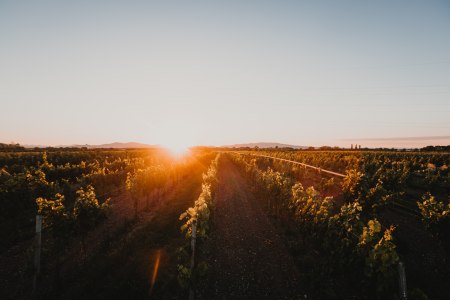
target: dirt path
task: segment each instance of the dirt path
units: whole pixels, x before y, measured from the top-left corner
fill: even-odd
[[[247,298],[256,299],[266,298],[277,299],[303,299],[302,287],[298,279],[299,273],[292,258],[275,229],[252,195],[244,179],[231,161],[224,157],[219,168],[219,187],[216,202],[216,208],[211,233],[211,253],[208,261],[210,270],[204,286],[199,289],[198,298],[205,299]]]

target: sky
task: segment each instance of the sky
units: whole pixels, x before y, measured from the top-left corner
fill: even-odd
[[[327,145],[349,146],[356,143],[363,146],[414,147],[450,144],[450,1],[392,1],[241,1],[8,1],[0,0],[0,142],[46,145],[99,144],[117,141],[132,141],[173,146],[220,145],[261,141],[313,146]]]

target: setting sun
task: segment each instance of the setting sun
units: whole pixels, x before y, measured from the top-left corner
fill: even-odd
[[[163,148],[167,149],[171,154],[176,156],[178,157],[183,155],[187,153],[188,152],[190,147],[188,145],[181,143],[177,143],[173,142],[175,143],[168,143],[163,145]]]

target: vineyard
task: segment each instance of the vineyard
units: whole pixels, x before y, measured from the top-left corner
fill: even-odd
[[[194,148],[184,156],[176,157],[161,149],[98,150],[56,148],[39,151],[0,151],[0,239],[0,295],[1,299],[96,298],[171,299],[259,298],[282,299],[449,299],[450,293],[450,154],[446,152],[356,151],[325,151],[266,149],[243,150],[211,148]]]

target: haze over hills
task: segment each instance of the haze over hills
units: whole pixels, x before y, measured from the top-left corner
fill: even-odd
[[[91,145],[87,144],[81,145],[77,144],[73,145],[61,145],[55,146],[56,148],[63,147],[69,147],[80,148],[85,147],[90,149],[107,148],[119,149],[138,148],[152,148],[161,147],[158,145],[153,145],[135,142],[114,142],[112,143],[95,145]],[[43,148],[48,147],[50,146],[42,145],[22,145],[26,148],[36,148],[34,147]]]
[[[163,147],[165,146],[154,144],[148,144],[136,142],[115,142],[111,143],[95,145],[85,144],[61,145],[53,146],[53,147],[58,148],[69,147],[76,148],[80,148],[85,147],[89,149],[109,148],[116,149],[139,148],[154,148]],[[305,149],[309,147],[303,146],[286,144],[271,142],[256,142],[254,143],[250,143],[234,144],[221,146],[221,147],[234,148],[248,147],[251,148],[257,147],[262,148],[284,148]],[[26,144],[22,147],[29,148],[43,148],[50,147],[52,146],[46,145],[30,145]]]
[[[262,148],[277,148],[275,147],[282,148],[288,148],[301,149],[305,149],[309,147],[307,146],[303,146],[286,144],[271,142],[258,142],[254,143],[248,143],[240,144],[226,145],[222,147],[232,148],[236,148],[247,147],[253,148],[255,147]]]
[[[113,142],[113,143],[97,145],[92,145],[87,147],[90,148],[113,148],[117,149],[134,148],[150,148],[161,147],[158,145],[153,145],[136,142],[125,142],[127,143],[119,142]]]

